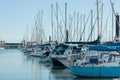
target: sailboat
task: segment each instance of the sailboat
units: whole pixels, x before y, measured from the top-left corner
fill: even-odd
[[[50,55],[51,60],[53,64],[57,66],[61,66],[68,67],[69,65],[69,63],[67,59],[68,55],[70,55],[74,50],[74,53],[76,52],[80,52],[81,49],[82,48],[76,45],[71,44],[73,45],[68,44],[70,45],[66,44],[60,44],[56,46],[55,47]],[[78,56],[75,54],[74,55],[74,56]]]
[[[44,44],[40,45],[36,47],[35,47],[33,51],[30,55],[36,57],[46,57],[50,54],[48,53],[47,55],[47,53],[51,46],[50,44]]]
[[[120,54],[118,52],[114,51],[109,51],[111,52],[107,51],[106,52],[104,51],[93,51],[90,50],[82,52],[79,54],[84,55],[83,58],[78,59],[74,62],[73,63],[68,69],[72,72],[72,74],[79,76],[86,77],[119,77],[120,75]]]

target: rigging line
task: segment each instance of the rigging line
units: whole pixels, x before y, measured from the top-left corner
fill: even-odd
[[[109,16],[111,15],[109,14],[108,17],[107,16],[106,22],[104,27],[103,33],[105,32],[105,30],[107,30],[107,24],[108,24]],[[106,31],[106,34],[107,34],[107,31]],[[106,36],[107,36],[107,35]]]
[[[95,12],[93,14],[94,16],[97,12],[97,11],[96,9]],[[99,11],[100,13],[101,8]],[[92,34],[92,33],[93,32],[89,33]],[[87,41],[89,40],[88,38]],[[95,27],[95,24],[94,25]],[[80,39],[80,41],[81,41],[81,40]]]
[[[58,28],[60,28],[60,32],[63,39],[64,38],[62,32],[61,27]],[[60,24],[59,25],[60,27]],[[61,25],[62,27],[62,24]]]
[[[72,20],[73,20],[71,16],[69,14],[69,26],[68,24],[69,28],[69,30],[71,33],[69,33],[70,35],[68,35],[71,42],[72,41],[71,36],[69,36],[73,33],[72,32],[71,30],[73,30],[71,28],[72,24]]]
[[[63,17],[62,14],[61,10],[60,10],[63,21],[65,22]],[[54,9],[54,13],[57,20],[57,16]],[[62,31],[60,31],[62,35],[63,35]],[[72,17],[73,19],[74,15],[74,13]],[[57,27],[60,28],[60,26]],[[60,9],[59,6],[58,8]],[[58,24],[59,24],[59,23],[58,22]],[[71,24],[72,26],[72,23]]]
[[[71,18],[70,16],[70,20],[72,20],[70,22],[69,29],[73,30],[72,29],[73,20],[74,14],[74,12]],[[71,32],[71,37],[70,35],[68,36],[72,38],[70,38],[71,42],[73,38],[72,37],[72,31]]]
[[[72,39],[74,39],[76,30],[76,29],[75,27],[73,34]],[[74,12],[74,28],[76,24],[75,25],[75,20],[76,14],[75,16],[76,12]]]
[[[106,25],[106,41],[107,39],[107,30],[108,20],[107,18]]]
[[[89,41],[90,37],[91,35],[92,37],[92,33],[94,28],[97,21],[97,16],[94,23],[94,25],[92,25],[92,28],[88,38],[87,41]],[[102,8],[102,5],[99,11],[100,12]]]
[[[43,29],[43,33],[44,35],[46,41],[47,39],[47,38]]]
[[[106,20],[106,22],[107,23],[108,20],[110,16],[110,15],[109,13]],[[103,33],[104,33],[105,29],[106,29],[106,24],[105,24],[103,31],[104,32],[101,31]],[[109,12],[110,13],[110,9]]]
[[[39,31],[40,32],[44,35],[45,40],[47,40],[47,38],[45,34],[44,29],[40,29],[38,26],[37,28]]]
[[[92,29],[87,40],[88,42],[89,40],[91,35],[94,28],[97,21],[97,17],[96,19],[93,26],[92,25]]]
[[[57,12],[56,14],[55,10],[53,10],[55,16],[56,22],[58,18],[57,17]],[[59,28],[59,21],[58,23],[57,28]],[[63,34],[62,32],[61,34]],[[57,30],[57,29],[56,28],[56,30]]]
[[[75,37],[75,31],[77,34],[78,30],[77,32],[79,24],[79,20],[77,20],[77,23],[75,24],[77,24],[73,34],[72,39]],[[77,16],[77,18],[79,18],[78,13],[75,17]],[[74,27],[75,27],[75,26],[74,25]],[[78,36],[77,35],[77,37],[78,37]]]
[[[80,40],[79,41],[83,40],[82,39],[82,37],[83,35],[87,24],[91,13],[89,13],[87,20],[84,26],[84,28],[80,36]]]
[[[65,24],[65,21],[61,10],[59,6],[58,9],[62,18],[62,19]]]
[[[115,15],[115,11],[113,5],[112,4],[113,4],[111,0],[110,0],[110,4],[111,4],[112,10],[114,14]],[[115,19],[117,22],[117,24],[120,24],[117,18],[115,17]]]
[[[78,30],[79,26],[80,22],[79,23],[80,19],[79,12],[77,12],[77,34],[76,39],[78,42],[78,33],[79,35]]]
[[[93,14],[94,16],[97,12],[97,11],[96,9],[95,12]],[[82,22],[81,22],[80,26],[82,27]],[[82,19],[80,20],[82,21]],[[83,33],[79,33],[81,34]],[[83,28],[81,28],[81,29],[82,29]],[[82,35],[80,35],[80,36],[81,36]]]
[[[61,10],[60,7],[58,6],[58,10],[59,10],[61,16],[62,16],[62,19],[65,24],[65,21],[63,17],[63,15]],[[54,9],[54,13],[57,21],[57,16]],[[58,26],[60,28],[60,27]],[[58,24],[59,24],[59,23]],[[61,32],[62,33],[62,32]],[[63,35],[63,34],[62,35]]]
[[[35,29],[36,28],[32,26],[34,25],[31,25],[32,29],[31,33],[32,31],[31,40],[32,42],[34,38]]]
[[[81,29],[82,25],[82,15],[80,15],[80,26],[79,24],[80,28],[79,26],[80,33],[79,37],[81,35],[81,31],[82,27]]]
[[[58,28],[61,29],[60,27],[60,23],[58,21]],[[62,31],[60,29],[60,33],[63,35]],[[55,15],[56,21],[57,19],[57,15]],[[55,14],[55,11],[54,12]]]

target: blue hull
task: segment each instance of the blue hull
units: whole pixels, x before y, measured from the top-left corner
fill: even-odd
[[[93,45],[95,46],[91,45],[93,46],[89,46],[89,50],[104,51],[120,51],[120,46],[111,46],[99,45]]]
[[[71,66],[70,68],[69,66],[69,70],[73,73],[72,74],[79,76],[86,77],[120,77],[120,67],[116,66],[118,67],[112,67],[114,66],[110,67],[85,67],[75,66]]]

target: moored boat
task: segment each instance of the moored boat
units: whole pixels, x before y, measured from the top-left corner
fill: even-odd
[[[88,54],[84,53],[84,57],[82,59],[78,59],[74,62],[73,63],[68,69],[72,72],[72,74],[79,76],[86,77],[120,77],[120,54],[116,52],[107,52],[101,51],[103,52],[98,51],[100,52],[96,51],[93,51],[89,52],[88,50]]]

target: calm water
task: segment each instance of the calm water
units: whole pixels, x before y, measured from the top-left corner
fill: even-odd
[[[39,62],[40,60],[39,58],[35,58],[25,54],[18,50],[12,49],[8,49],[6,50],[0,50],[0,80],[119,80],[117,79],[94,79],[82,78],[78,77],[80,78],[74,76],[66,69],[54,69],[51,65],[45,64]]]

